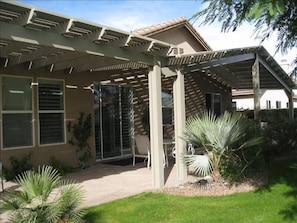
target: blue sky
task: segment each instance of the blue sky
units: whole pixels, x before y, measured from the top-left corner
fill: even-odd
[[[189,19],[192,15],[203,7],[200,0],[109,0],[23,0],[17,0],[17,1],[37,7],[72,17],[78,18],[127,31],[166,21],[172,19],[183,16]],[[200,20],[193,25],[210,46],[215,50],[219,50],[223,49],[256,46],[260,44],[260,40],[255,38],[253,30],[253,26],[247,23],[237,29],[235,32],[221,33],[221,24],[216,23],[206,26],[199,26]],[[262,44],[275,59],[281,64],[287,63],[290,64],[297,55],[297,49],[291,50],[288,54],[284,55],[280,53],[275,53],[276,33]],[[287,59],[287,62],[282,61]]]

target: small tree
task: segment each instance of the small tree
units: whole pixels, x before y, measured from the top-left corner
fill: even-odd
[[[86,161],[87,161],[92,157],[91,154],[91,148],[89,144],[88,145],[88,140],[92,133],[92,129],[91,114],[87,115],[85,119],[84,113],[80,113],[80,115],[78,119],[78,122],[72,125],[69,122],[68,129],[71,133],[72,131],[72,137],[69,141],[70,144],[76,146],[77,150],[76,151],[78,155],[79,165],[82,169],[86,167]]]
[[[234,155],[237,151],[247,147],[255,145],[260,143],[261,138],[257,137],[246,139],[247,126],[242,121],[242,115],[238,113],[232,113],[226,112],[217,118],[213,113],[204,112],[201,116],[197,115],[189,119],[187,122],[184,133],[184,139],[196,147],[202,147],[206,150],[204,155],[184,155],[184,158],[187,165],[192,167],[197,174],[204,176],[212,172],[212,174],[214,181],[220,181],[221,179],[220,166],[223,158],[229,158]]]
[[[38,168],[37,172],[31,170],[24,172],[18,176],[16,180],[20,187],[18,190],[6,190],[1,198],[2,204],[1,211],[9,211],[9,222],[16,223],[39,223],[43,222],[50,223],[58,223],[62,222],[69,223],[78,223],[82,222],[83,211],[79,209],[83,199],[83,195],[81,187],[70,180],[62,180],[62,179],[57,170],[56,170],[50,166],[43,166]]]

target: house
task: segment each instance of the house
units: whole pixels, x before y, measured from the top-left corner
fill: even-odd
[[[289,103],[288,98],[284,90],[261,90],[260,93],[260,105],[261,109],[285,109],[289,107]],[[237,109],[238,110],[247,110],[245,109],[253,110],[254,108],[254,104],[253,91],[251,90],[237,90],[239,91],[234,90],[233,92],[232,90],[233,100],[232,98],[233,103],[233,107]],[[294,95],[293,98],[293,107],[297,109],[297,91],[293,90]]]
[[[88,164],[121,158],[130,157],[134,143],[133,136],[137,133],[147,133],[143,121],[144,116],[149,112],[149,118],[153,182],[154,187],[162,187],[164,183],[163,154],[163,137],[175,137],[177,174],[179,179],[186,179],[187,169],[180,156],[185,151],[186,143],[181,138],[187,117],[205,109],[213,110],[216,114],[232,109],[232,89],[253,89],[257,116],[260,89],[284,89],[289,99],[290,117],[294,116],[292,105],[292,89],[295,85],[263,47],[254,47],[213,51],[193,27],[183,17],[132,32],[128,32],[74,18],[16,2],[0,0],[0,76],[1,90],[0,119],[1,123],[0,134],[1,147],[0,156],[4,166],[10,167],[9,157],[15,156],[19,158],[31,153],[31,161],[34,166],[48,164],[52,156],[63,164],[79,166],[77,148],[68,142],[72,137],[71,126],[79,121],[80,114],[91,115],[92,134],[88,140],[92,157],[88,160]]]

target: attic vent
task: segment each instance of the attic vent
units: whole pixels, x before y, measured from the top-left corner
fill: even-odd
[[[184,49],[182,48],[174,48],[173,51],[174,55],[181,54],[185,53],[184,52]]]

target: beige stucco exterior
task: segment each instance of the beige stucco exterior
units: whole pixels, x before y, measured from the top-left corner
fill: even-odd
[[[37,166],[43,164],[48,164],[51,157],[55,158],[65,165],[78,166],[77,156],[74,148],[68,142],[72,135],[66,130],[67,122],[76,122],[80,112],[93,115],[93,95],[91,91],[83,88],[95,82],[99,82],[103,81],[115,84],[128,84],[133,86],[133,92],[134,96],[133,100],[135,116],[134,124],[135,126],[135,133],[145,133],[142,124],[141,119],[145,110],[149,105],[149,100],[148,77],[149,70],[145,69],[137,72],[117,73],[113,71],[89,72],[85,72],[66,74],[63,72],[56,72],[50,73],[41,69],[37,69],[29,70],[20,64],[19,66],[8,68],[1,71],[1,75],[9,75],[24,76],[33,78],[33,82],[36,82],[38,78],[45,78],[63,80],[65,88],[65,131],[66,139],[64,144],[43,146],[39,146],[38,143],[37,101],[37,87],[33,85],[34,105],[34,147],[28,148],[1,149],[1,158],[5,167],[10,167],[9,157],[14,156],[19,158],[27,154],[31,153],[31,161],[33,166]],[[220,93],[222,98],[222,110],[231,109],[231,89],[208,77],[192,73],[184,76],[185,92],[186,118],[205,109],[205,93]],[[185,26],[180,26],[175,28],[162,31],[152,36],[153,38],[176,45],[183,49],[183,53],[187,54],[205,50],[199,42]],[[162,89],[173,90],[173,86],[176,76],[168,77],[162,76]],[[92,149],[92,157],[89,162],[90,165],[96,162],[95,155],[95,139],[93,133],[89,140],[89,143]],[[174,137],[174,125],[165,127],[164,137]],[[75,86],[78,88],[69,88],[66,86]]]

